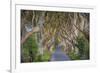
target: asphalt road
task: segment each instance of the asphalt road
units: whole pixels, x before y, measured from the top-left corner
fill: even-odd
[[[66,61],[70,60],[70,57],[69,56],[65,54],[66,53],[62,51],[60,46],[58,45],[56,48],[56,49],[52,55],[51,57],[51,61]]]

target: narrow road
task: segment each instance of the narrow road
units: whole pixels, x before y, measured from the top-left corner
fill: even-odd
[[[66,61],[70,60],[69,56],[64,53],[61,49],[61,46],[58,45],[55,51],[52,55],[51,57],[51,61]]]

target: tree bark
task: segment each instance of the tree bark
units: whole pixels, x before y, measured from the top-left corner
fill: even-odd
[[[22,37],[21,42],[22,45],[26,40],[28,37],[32,35],[32,33],[35,33],[40,31],[39,27],[34,27],[32,31],[27,33],[25,36],[26,37]]]

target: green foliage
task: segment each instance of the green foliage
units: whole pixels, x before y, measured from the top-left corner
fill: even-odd
[[[69,54],[70,58],[73,60],[80,60],[80,56],[77,54],[74,53],[76,52],[72,52],[70,53]]]
[[[33,61],[38,62],[42,62],[43,60],[42,59],[42,55],[37,55],[36,57],[35,55],[35,60]]]
[[[78,43],[76,44],[75,45],[76,48],[73,48],[76,49],[77,48],[78,49],[78,53],[74,52],[76,51],[74,50],[73,51],[68,53],[71,59],[74,60],[84,60],[89,59],[89,43],[87,39],[81,34],[77,37],[76,42]]]
[[[35,60],[33,61],[37,62],[41,62],[48,61],[50,60],[50,53],[49,52],[45,52],[42,56],[41,54],[35,56]]]
[[[36,44],[35,35],[31,35],[33,36],[30,36],[22,46],[21,53],[22,51],[21,56],[21,62],[36,62],[49,61],[50,57],[50,52],[47,51],[47,49],[43,55],[39,54],[38,53],[38,45]]]
[[[82,35],[81,35],[77,37],[77,44],[76,45],[79,50],[79,53],[80,59],[89,59],[89,43],[87,39]]]
[[[50,53],[49,52],[45,52],[42,57],[42,60],[45,61],[49,61],[51,56],[50,57]]]
[[[22,53],[21,56],[22,54],[21,58],[22,56],[22,61],[24,62],[28,62],[26,61],[31,62],[35,60],[35,56],[37,55],[38,47],[35,40],[35,35],[31,35],[33,36],[30,36],[22,46],[22,51],[21,49]]]

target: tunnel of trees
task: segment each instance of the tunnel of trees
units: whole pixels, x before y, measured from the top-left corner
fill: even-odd
[[[88,60],[89,58],[89,51],[90,35],[89,33],[90,15],[89,13],[75,12],[65,12],[47,11],[25,10],[21,10],[21,62],[36,62],[51,61],[51,57],[55,50],[56,50],[56,46],[60,45],[63,52],[70,57],[70,60]]]

